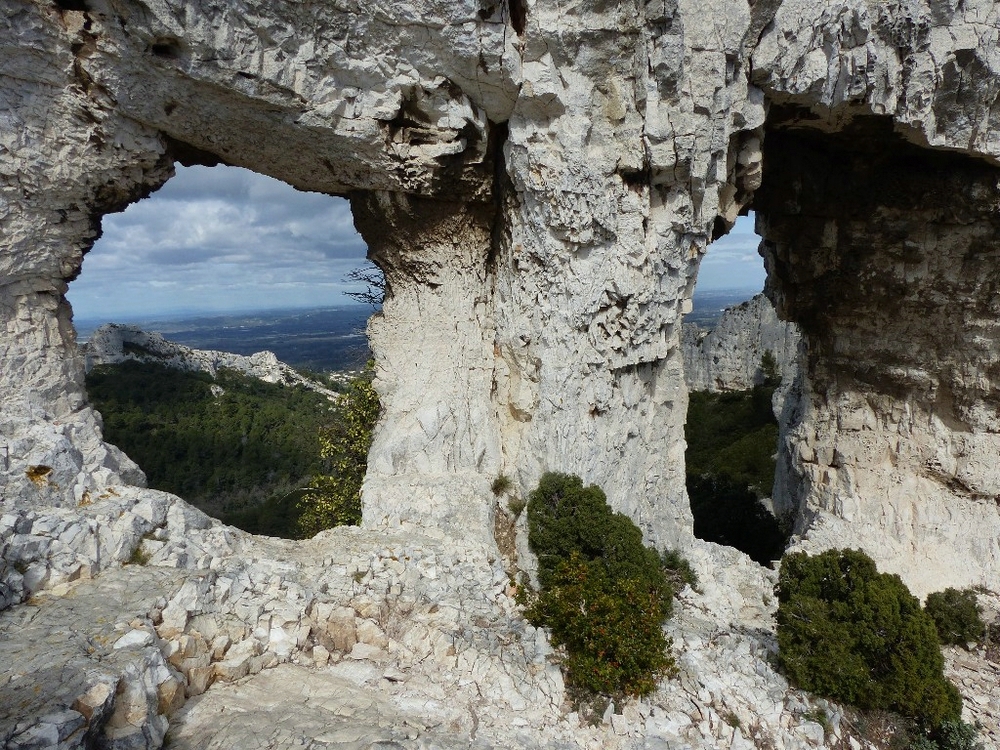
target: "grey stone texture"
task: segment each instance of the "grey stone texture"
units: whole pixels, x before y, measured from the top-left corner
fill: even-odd
[[[765,375],[761,369],[762,358],[768,353],[774,358],[776,372],[781,378],[782,383],[791,384],[799,377],[799,354],[801,337],[795,325],[779,319],[770,301],[761,293],[748,300],[726,309],[714,327],[708,330],[687,322],[683,325],[681,342],[684,367],[685,383],[690,391],[708,391],[712,392],[749,389],[764,382]]]
[[[355,716],[329,736],[294,738],[267,711],[252,719],[275,745],[438,746],[748,747],[769,740],[781,748],[830,746],[847,734],[824,735],[810,708],[769,666],[772,575],[734,552],[696,542],[684,489],[683,426],[687,400],[679,337],[699,262],[709,243],[751,205],[758,214],[771,301],[802,333],[801,377],[785,402],[778,498],[796,515],[797,548],[862,547],[921,594],[950,585],[995,587],[1000,570],[998,332],[1000,10],[992,0],[778,0],[501,2],[224,3],[213,0],[6,0],[0,19],[0,446],[2,647],[9,652],[1,735],[10,747],[157,747],[168,730],[182,742],[225,748],[227,735],[212,735],[214,695],[231,694],[234,706],[269,695],[279,716],[321,689],[304,668],[332,673],[323,712]],[[120,450],[103,442],[99,417],[87,403],[67,290],[107,215],[150,193],[171,177],[174,162],[243,165],[305,189],[350,196],[359,229],[389,279],[389,298],[369,329],[383,406],[364,490],[364,530],[329,533],[302,545],[247,538],[200,515],[176,498],[142,489],[143,474]],[[501,473],[523,494],[548,468],[572,472],[604,487],[613,506],[636,520],[651,543],[683,548],[700,570],[703,593],[690,592],[671,631],[683,652],[681,674],[648,700],[616,707],[597,728],[562,710],[563,686],[544,637],[519,619],[492,534],[499,508],[488,486]],[[968,678],[969,712],[995,736],[996,687]],[[125,565],[139,545],[150,564]],[[384,709],[399,721],[371,722]]]

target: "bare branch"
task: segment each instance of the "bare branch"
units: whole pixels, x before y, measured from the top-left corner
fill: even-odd
[[[347,291],[343,292],[356,301],[370,305],[376,310],[381,306],[385,299],[386,283],[382,270],[373,264],[351,270],[344,279],[346,283],[365,285],[365,290]]]

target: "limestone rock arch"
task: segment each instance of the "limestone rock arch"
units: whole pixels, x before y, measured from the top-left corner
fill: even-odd
[[[244,165],[304,189],[350,196],[359,228],[390,277],[391,298],[371,331],[386,412],[373,449],[365,492],[365,522],[373,527],[406,524],[489,539],[490,480],[504,472],[525,489],[547,468],[575,472],[605,488],[613,505],[634,517],[652,542],[676,547],[690,541],[691,519],[683,488],[683,422],[687,404],[677,338],[701,254],[754,201],[761,217],[773,299],[805,329],[810,358],[783,459],[802,533],[817,544],[863,544],[901,572],[947,551],[969,558],[961,568],[934,567],[934,581],[978,582],[998,566],[992,364],[994,182],[997,159],[998,11],[988,0],[900,0],[871,6],[862,0],[761,2],[670,0],[619,3],[443,2],[236,5],[205,0],[13,0],[0,23],[0,201],[1,434],[11,455],[0,477],[5,502],[73,503],[90,487],[139,477],[127,458],[101,441],[97,420],[86,404],[65,291],[107,212],[120,209],[169,179],[173,161]],[[897,191],[925,210],[912,185],[861,180],[845,166],[860,154],[851,129],[872,119],[889,132],[878,144],[905,142],[911,168],[939,162],[971,177],[945,203],[960,215],[884,229],[882,208],[862,215],[831,204],[819,231],[802,217],[814,176],[781,163],[815,144],[845,158],[829,165],[831,176],[873,191],[872,206],[889,207]],[[864,266],[879,290],[900,279],[912,304],[886,309],[894,298],[868,294],[855,305],[831,304],[850,279],[860,236],[876,228]],[[945,288],[961,296],[964,315],[938,304],[928,325],[919,320],[920,305]],[[879,349],[883,331],[900,344],[952,333],[911,363],[904,348]],[[45,464],[55,471],[42,489],[25,479],[28,466]],[[946,244],[959,274],[930,262]],[[933,523],[950,528],[925,547]],[[865,381],[865,359],[883,358]],[[921,486],[908,506],[904,488]]]

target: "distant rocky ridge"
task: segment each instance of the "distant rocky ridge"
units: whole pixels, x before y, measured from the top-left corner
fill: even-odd
[[[749,389],[763,380],[760,364],[765,352],[771,351],[784,384],[792,383],[799,367],[798,355],[801,335],[796,325],[779,319],[770,301],[761,293],[747,301],[726,309],[715,327],[707,330],[693,324],[683,324],[681,342],[685,380],[690,391],[720,391]]]
[[[88,341],[80,346],[85,362],[85,370],[89,373],[94,366],[105,364],[118,364],[126,361],[153,362],[179,370],[207,372],[214,377],[219,369],[228,368],[266,382],[290,386],[298,385],[320,393],[333,400],[339,398],[338,394],[315,381],[302,375],[290,366],[278,360],[272,351],[261,351],[248,356],[221,351],[193,349],[167,340],[159,333],[146,332],[135,326],[109,323],[97,328]]]

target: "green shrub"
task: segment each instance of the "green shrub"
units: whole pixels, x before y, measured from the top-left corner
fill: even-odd
[[[658,680],[673,670],[673,660],[668,651],[670,643],[661,626],[671,610],[673,594],[657,552],[643,545],[641,532],[627,516],[612,512],[600,487],[584,486],[579,477],[548,472],[529,496],[527,503],[529,543],[538,560],[541,589],[527,607],[525,615],[534,626],[550,628],[554,645],[566,647],[567,656],[564,663],[571,686],[595,692],[644,695],[654,691]]]
[[[981,617],[981,611],[977,603],[975,592],[970,589],[959,590],[947,587],[943,592],[936,592],[928,595],[925,604],[925,611],[933,618],[941,644],[964,645],[982,639],[985,633],[985,625]]]
[[[920,721],[924,726],[939,727],[943,721],[961,718],[961,698],[956,689],[943,675],[943,662],[933,621],[897,575],[879,574],[873,561],[859,550],[834,550],[812,557],[800,552],[784,557],[779,575],[777,626],[779,665],[792,683],[800,688],[865,709],[887,709]]]
[[[361,488],[366,473],[368,453],[371,446],[373,429],[380,413],[380,403],[372,382],[374,372],[371,362],[364,373],[350,382],[339,404],[332,425],[320,431],[320,455],[328,464],[328,471],[313,478],[311,487],[298,502],[300,513],[295,534],[301,538],[314,535],[320,531],[340,525],[355,525],[361,522]]]
[[[978,741],[978,732],[976,727],[957,718],[944,721],[935,733],[936,746],[942,750],[983,750],[984,745]]]
[[[660,556],[662,566],[669,581],[674,588],[679,589],[688,584],[695,590],[698,586],[698,578],[689,561],[682,556],[679,550],[673,549],[663,551]]]
[[[139,544],[133,549],[129,557],[124,564],[127,565],[137,565],[144,566],[148,564],[151,558],[151,557],[143,548],[141,540],[140,540]]]
[[[781,384],[782,376],[776,358],[771,350],[765,350],[762,355],[758,368],[757,377],[763,386],[774,388]]]
[[[495,496],[500,496],[508,492],[513,486],[512,480],[506,474],[500,474],[495,478],[491,484],[491,490]]]
[[[771,494],[775,475],[775,457],[778,441],[778,428],[771,406],[774,387],[758,384],[752,390],[720,393],[694,392],[690,394],[685,428],[687,477],[686,484],[694,521],[694,533],[698,538],[738,548],[757,562],[767,565],[782,555],[787,539],[787,530],[761,502]]]
[[[907,734],[906,750],[984,750],[984,744],[978,740],[979,733],[976,727],[958,719],[950,719],[944,721],[935,731],[927,732],[915,727],[911,728]]]
[[[526,507],[526,502],[523,498],[516,496],[511,496],[508,500],[507,507],[511,514],[518,518]]]

